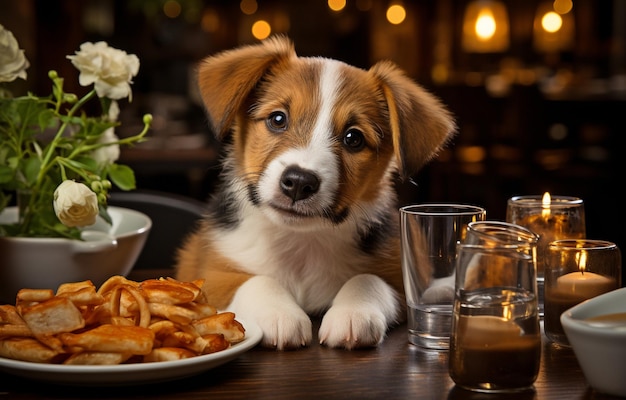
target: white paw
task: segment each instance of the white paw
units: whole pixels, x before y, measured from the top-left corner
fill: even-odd
[[[261,276],[257,276],[244,283],[238,290],[233,300],[228,308],[245,321],[255,322],[263,332],[262,346],[275,348],[279,350],[302,347],[310,344],[312,339],[312,324],[310,318],[296,303],[292,296],[277,282],[270,278]]]
[[[344,284],[335,297],[332,305],[323,318],[319,332],[320,343],[332,347],[342,347],[348,349],[376,346],[382,341],[390,324],[396,321],[399,311],[399,306],[396,292],[379,277],[369,274],[361,274],[353,277]]]
[[[311,321],[307,315],[300,309],[292,310],[274,308],[276,309],[268,310],[256,315],[255,320],[263,332],[262,346],[274,348],[280,350],[297,348],[310,345],[312,338],[312,326]]]
[[[378,345],[384,338],[387,328],[386,318],[381,312],[365,307],[358,309],[352,307],[338,306],[333,306],[328,311],[323,318],[319,332],[320,343],[330,347],[352,349],[362,347],[370,347]]]

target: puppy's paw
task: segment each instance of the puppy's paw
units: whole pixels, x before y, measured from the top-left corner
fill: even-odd
[[[342,347],[348,349],[376,346],[383,340],[389,326],[397,321],[397,316],[399,312],[399,305],[395,291],[379,277],[371,274],[361,274],[353,277],[344,284],[335,297],[332,305],[323,318],[319,333],[320,343],[332,347]]]
[[[258,324],[263,333],[262,346],[275,348],[279,350],[295,348],[310,345],[312,338],[312,324],[310,318],[297,304],[289,292],[284,289],[278,282],[271,278],[264,276],[257,276],[250,279],[238,289],[228,309],[234,312],[245,321],[251,321]]]
[[[320,343],[329,347],[350,349],[376,346],[384,339],[387,328],[386,317],[380,312],[373,309],[333,306],[328,311],[323,318],[319,332]]]
[[[287,307],[270,309],[259,314],[255,319],[263,332],[262,346],[266,347],[275,348],[278,350],[291,349],[307,346],[311,343],[312,337],[312,325],[311,321],[304,311],[297,307]]]

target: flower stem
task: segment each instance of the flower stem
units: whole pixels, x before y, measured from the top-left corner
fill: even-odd
[[[96,95],[95,89],[93,89],[89,92],[77,102],[72,107],[67,114],[66,119],[60,127],[51,143],[49,145],[46,151],[37,179],[36,184],[39,185],[45,176],[51,166],[50,161],[56,147],[72,116],[88,101]]]

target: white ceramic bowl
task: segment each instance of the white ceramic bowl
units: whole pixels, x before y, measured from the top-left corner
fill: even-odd
[[[111,226],[98,217],[96,224],[85,229],[82,235],[83,241],[58,238],[14,238],[0,237],[0,303],[14,303],[17,292],[22,288],[45,288],[56,289],[60,283],[91,280],[97,287],[113,275],[126,275],[130,272],[144,245],[152,225],[151,219],[141,212],[121,207],[109,206],[108,210],[113,222]],[[0,215],[0,224],[17,221],[17,208],[8,206]]]
[[[619,396],[626,396],[626,324],[624,320],[610,324],[586,321],[585,319],[609,314],[626,313],[626,288],[621,288],[598,296],[583,302],[571,308],[563,313],[560,318],[562,325],[586,378],[590,386],[599,392]]]

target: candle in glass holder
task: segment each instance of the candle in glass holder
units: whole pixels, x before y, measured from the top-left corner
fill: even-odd
[[[618,288],[621,280],[621,253],[615,244],[606,241],[583,239],[585,240],[560,240],[552,242],[548,245],[546,263],[545,298],[545,317],[544,326],[546,335],[555,343],[562,345],[569,345],[566,335],[560,321],[561,314],[567,310],[583,301]]]
[[[537,244],[537,281],[539,301],[538,305],[540,316],[544,316],[544,282],[546,253],[548,244],[552,241],[562,239],[585,239],[586,233],[584,204],[581,198],[567,196],[552,196],[547,192],[542,195],[514,196],[507,201],[506,221],[525,227],[539,236]]]
[[[537,271],[540,278],[544,277],[545,263],[545,253],[548,243],[561,239],[581,239],[585,237],[586,233],[584,207],[582,199],[568,196],[552,196],[547,192],[542,196],[517,196],[510,199],[507,208],[507,222],[514,223],[531,230],[539,236],[537,254]]]
[[[560,292],[563,298],[567,298],[579,302],[585,300],[614,289],[616,284],[615,279],[591,272],[585,272],[582,270],[578,272],[572,272],[564,275],[557,278],[556,286],[554,290]]]

